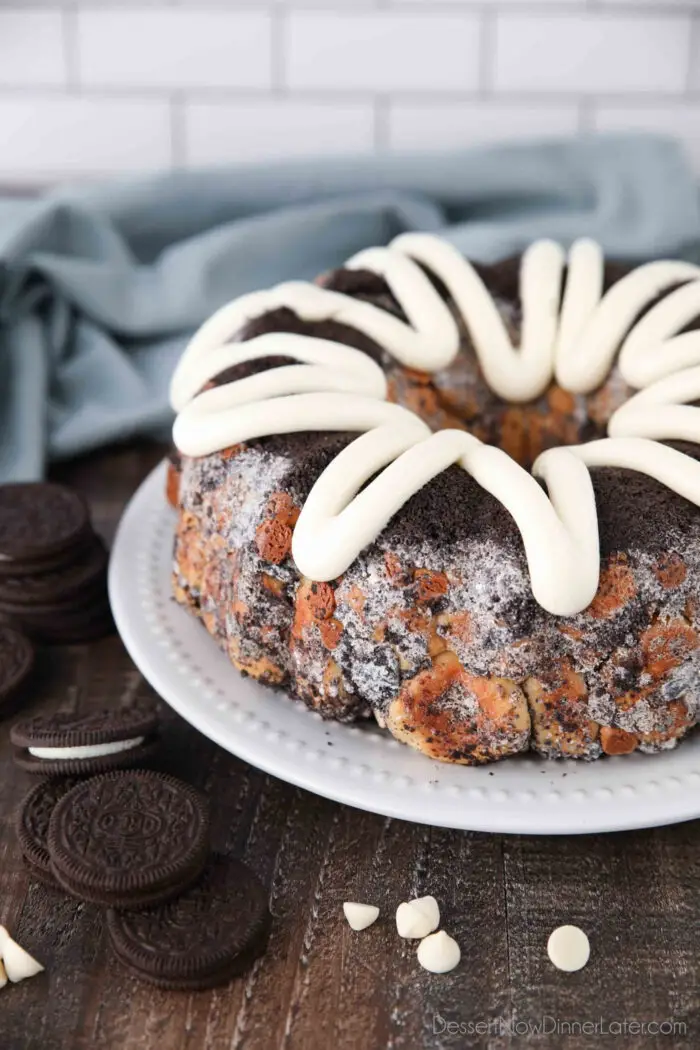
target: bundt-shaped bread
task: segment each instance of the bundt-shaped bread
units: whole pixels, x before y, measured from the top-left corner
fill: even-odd
[[[601,570],[598,592],[589,606],[572,617],[552,616],[534,600],[521,532],[503,506],[459,466],[450,466],[418,491],[340,577],[325,583],[301,576],[290,553],[295,524],[311,488],[327,465],[357,435],[311,431],[265,437],[202,456],[172,456],[168,495],[177,509],[173,583],[176,600],[198,617],[239,671],[292,694],[327,718],[349,721],[373,717],[397,738],[436,760],[468,764],[488,762],[530,749],[549,757],[593,758],[673,747],[697,721],[700,692],[700,513],[697,507],[657,480],[627,468],[600,467],[591,469],[599,522]],[[380,364],[387,376],[391,399],[414,411],[433,429],[463,428],[529,467],[543,450],[603,437],[610,415],[633,393],[615,366],[596,392],[579,396],[552,384],[535,402],[508,404],[487,387],[464,321],[455,310],[463,340],[453,364],[432,375],[403,367],[363,333],[333,320],[307,321],[285,306],[256,317],[231,337],[243,341],[269,332],[298,332],[355,347]],[[519,258],[477,268],[517,346],[520,338]],[[360,269],[339,269],[318,283],[406,319],[383,277]],[[219,385],[287,363],[285,358],[269,357],[225,369],[213,382]],[[627,273],[622,266],[605,266],[606,288]],[[674,445],[694,459],[700,458],[697,445]]]

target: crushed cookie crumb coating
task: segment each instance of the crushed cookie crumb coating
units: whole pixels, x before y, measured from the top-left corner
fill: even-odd
[[[312,433],[274,436],[170,467],[168,494],[179,506],[174,551],[173,588],[176,599],[203,623],[239,671],[290,693],[327,718],[350,722],[373,717],[399,740],[438,760],[466,764],[489,762],[531,749],[549,758],[591,758],[672,749],[698,721],[700,701],[700,515],[694,506],[653,479],[632,471],[602,467],[591,471],[599,517],[602,568],[599,590],[589,608],[570,618],[553,617],[534,602],[520,533],[503,507],[458,467],[451,467],[418,491],[338,581],[318,583],[299,576],[290,554],[293,527],[314,481],[354,434]],[[584,398],[552,386],[536,403],[514,406],[501,403],[483,382],[466,330],[454,365],[433,377],[400,367],[365,336],[335,322],[304,322],[284,308],[250,322],[240,339],[276,330],[296,331],[344,342],[368,353],[386,369],[391,397],[421,415],[433,429],[458,426],[501,447],[527,466],[544,448],[602,437],[608,417],[631,393],[615,368],[601,389]],[[516,339],[520,328],[516,260],[480,269]],[[380,277],[360,271],[340,270],[323,278],[326,285],[401,313]],[[241,375],[289,361],[270,359],[238,367]],[[626,271],[609,265],[607,285]],[[677,445],[685,452],[700,459],[697,447]]]

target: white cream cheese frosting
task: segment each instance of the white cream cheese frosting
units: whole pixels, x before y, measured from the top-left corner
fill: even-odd
[[[388,248],[373,248],[356,254],[345,266],[382,275],[405,314],[405,321],[370,303],[299,281],[243,296],[220,309],[191,339],[172,378],[171,402],[178,413],[173,432],[175,444],[185,455],[202,456],[263,436],[309,430],[357,431],[361,434],[332,461],[313,486],[294,530],[292,553],[300,573],[314,580],[330,580],[340,576],[412,495],[448,466],[457,463],[509,510],[522,536],[534,597],[551,614],[567,616],[587,607],[599,583],[599,543],[596,506],[588,467],[612,466],[641,471],[700,506],[700,463],[657,442],[665,440],[700,441],[700,409],[688,403],[700,399],[700,332],[681,332],[700,311],[700,266],[666,260],[637,267],[603,294],[604,259],[598,244],[586,239],[575,242],[567,255],[554,241],[536,241],[523,255],[519,282],[523,316],[520,347],[514,348],[494,300],[475,269],[452,245],[434,236],[418,233],[398,236]],[[460,430],[433,433],[413,412],[386,401],[386,381],[380,366],[358,350],[336,342],[289,333],[271,333],[241,343],[232,341],[248,321],[284,305],[305,320],[333,319],[366,334],[402,365],[434,373],[452,363],[460,347],[460,333],[454,312],[464,320],[487,384],[502,398],[523,403],[540,395],[553,380],[573,393],[590,393],[604,381],[618,352],[623,379],[641,390],[610,418],[609,438],[579,446],[548,450],[537,459],[531,475],[501,451]],[[272,355],[288,357],[291,364],[203,391],[206,384],[226,368]],[[452,310],[424,272],[435,275],[450,295]],[[640,318],[640,313],[662,293],[681,284]]]

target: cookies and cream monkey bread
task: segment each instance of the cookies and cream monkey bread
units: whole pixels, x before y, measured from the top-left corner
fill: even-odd
[[[499,759],[530,749],[551,757],[594,757],[671,748],[697,723],[700,689],[700,331],[700,267],[664,260],[631,269],[606,263],[596,243],[580,239],[567,252],[551,241],[536,241],[521,257],[488,267],[470,263],[449,243],[428,234],[404,234],[387,247],[365,250],[314,284],[292,282],[242,297],[219,310],[193,337],[173,377],[171,396],[177,414],[168,494],[178,509],[173,578],[175,598],[200,619],[239,671],[294,694],[325,717],[348,721],[372,717],[398,739],[439,760],[469,764]]]

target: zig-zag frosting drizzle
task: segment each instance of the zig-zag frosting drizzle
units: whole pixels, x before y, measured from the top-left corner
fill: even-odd
[[[551,614],[567,616],[583,610],[595,595],[599,580],[599,537],[590,466],[615,466],[644,472],[700,506],[700,462],[659,443],[661,439],[700,442],[700,409],[688,403],[700,400],[700,332],[681,332],[700,312],[700,267],[673,261],[652,262],[633,270],[603,295],[603,255],[591,240],[575,241],[567,256],[557,243],[536,241],[523,255],[519,282],[523,316],[520,347],[512,345],[497,306],[477,272],[452,245],[429,234],[403,234],[388,247],[363,250],[344,265],[383,275],[407,321],[369,303],[301,281],[243,296],[218,310],[197,332],[183,354],[171,383],[171,401],[178,414],[172,436],[182,453],[196,457],[267,435],[310,430],[358,431],[362,433],[333,460],[313,486],[294,530],[292,553],[300,573],[315,580],[339,577],[411,496],[445,468],[457,462],[510,512],[522,535],[534,597]],[[404,366],[434,372],[451,364],[459,350],[460,334],[455,314],[463,318],[487,384],[504,400],[523,402],[537,398],[554,379],[567,391],[586,394],[601,385],[618,354],[623,379],[641,390],[611,416],[608,439],[543,452],[529,474],[505,453],[460,430],[431,431],[413,412],[387,401],[384,371],[366,354],[340,343],[291,333],[270,333],[242,343],[229,341],[252,319],[284,305],[306,320],[334,319],[366,334]],[[206,390],[207,383],[229,366],[272,356],[288,357],[295,363]],[[433,274],[449,292],[451,309],[424,272]],[[637,320],[648,304],[673,287],[672,291]]]

